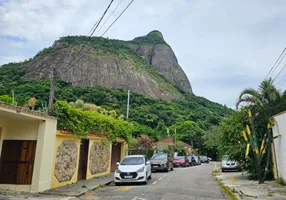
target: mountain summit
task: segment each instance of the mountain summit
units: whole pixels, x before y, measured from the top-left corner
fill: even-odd
[[[101,85],[110,88],[119,88],[145,95],[160,99],[169,100],[181,97],[184,92],[193,92],[190,83],[185,73],[179,65],[176,57],[170,46],[165,42],[162,34],[158,31],[153,31],[144,36],[138,37],[130,41],[125,41],[96,37],[89,38],[85,36],[71,36],[63,37],[56,41],[52,46],[41,51],[32,59],[23,66],[27,70],[26,78],[40,79],[49,77],[50,71],[55,71],[58,76],[65,81],[70,82],[74,85],[89,86]],[[80,48],[82,51],[78,54]]]

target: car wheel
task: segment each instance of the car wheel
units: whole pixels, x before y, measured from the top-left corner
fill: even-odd
[[[223,170],[222,168],[222,172],[225,172],[224,168]]]
[[[151,180],[152,178],[152,174],[150,174],[150,177],[149,175],[148,180]]]
[[[170,168],[171,171],[175,170],[172,168],[174,167]]]

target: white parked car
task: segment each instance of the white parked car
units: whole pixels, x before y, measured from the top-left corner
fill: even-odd
[[[119,163],[117,163],[118,167],[114,174],[114,181],[116,185],[120,185],[120,183],[133,182],[140,182],[146,184],[148,179],[151,179],[152,174],[151,173],[151,166],[150,162],[146,160],[145,156],[141,155],[129,155],[131,156],[127,156]]]

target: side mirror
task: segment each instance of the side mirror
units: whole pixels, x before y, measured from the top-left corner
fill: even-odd
[[[149,160],[148,162],[147,160],[146,165],[150,165],[151,164]]]
[[[120,163],[118,162],[116,163],[117,167]]]

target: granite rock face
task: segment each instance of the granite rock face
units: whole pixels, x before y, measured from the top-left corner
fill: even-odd
[[[66,81],[79,86],[93,86],[100,85],[109,88],[118,88],[152,97],[158,99],[168,100],[180,98],[183,92],[193,92],[190,83],[185,73],[179,65],[176,57],[170,46],[165,42],[161,33],[157,31],[153,31],[145,36],[136,38],[130,41],[110,40],[111,39],[93,37],[89,42],[87,37],[79,36],[70,36],[62,38],[55,42],[53,46],[46,49],[36,55],[29,63],[24,66],[28,72],[25,78],[48,79],[51,71],[55,72],[57,76]],[[80,54],[77,53],[82,49]]]

